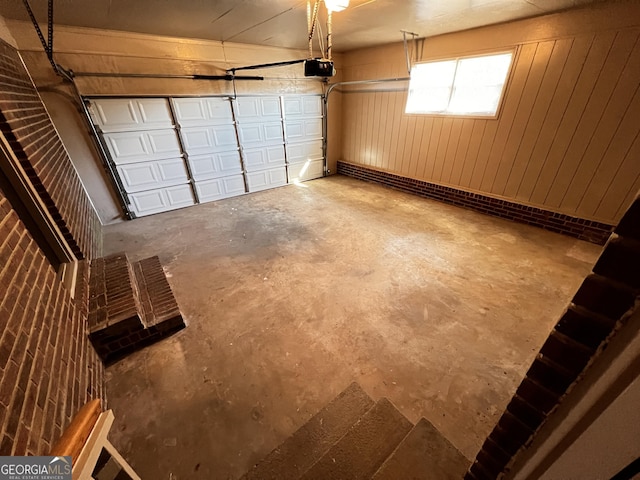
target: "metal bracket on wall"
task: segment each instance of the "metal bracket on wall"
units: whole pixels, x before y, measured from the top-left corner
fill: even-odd
[[[403,30],[401,30],[403,36],[403,40],[405,55],[407,66],[407,70],[410,75],[412,68],[407,36],[411,36],[411,40],[413,49],[417,54],[417,50],[415,47],[415,41],[418,36],[420,36],[416,33]]]

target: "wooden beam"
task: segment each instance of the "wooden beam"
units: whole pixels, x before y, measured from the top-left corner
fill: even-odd
[[[54,456],[72,456],[72,464],[75,464],[77,458],[92,430],[101,412],[101,401],[98,398],[85,404],[74,417],[59,439],[52,448],[49,455]]]

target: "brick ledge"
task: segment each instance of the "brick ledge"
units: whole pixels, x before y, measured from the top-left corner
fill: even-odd
[[[613,230],[613,225],[598,222],[571,216],[476,193],[414,179],[383,171],[372,169],[364,166],[342,161],[337,161],[337,173],[369,182],[376,183],[405,192],[414,194],[422,197],[434,199],[450,204],[467,208],[490,215],[511,220],[516,222],[528,224],[600,245],[604,245]]]

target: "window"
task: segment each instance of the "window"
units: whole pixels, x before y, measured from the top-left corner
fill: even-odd
[[[447,115],[496,116],[511,63],[513,52],[497,54],[462,58],[417,64],[412,69],[407,103],[405,112],[413,114],[438,114]]]

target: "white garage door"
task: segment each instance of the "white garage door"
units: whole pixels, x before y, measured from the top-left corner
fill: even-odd
[[[188,162],[199,202],[207,202],[245,193],[245,183],[230,101],[228,98],[211,97],[207,98],[172,98],[176,120],[179,126],[184,152]]]
[[[235,102],[237,125],[241,147],[246,169],[249,192],[254,192],[287,184],[286,164],[281,107],[280,97],[276,96],[266,96],[264,97],[239,97]]]
[[[280,186],[293,182],[308,180],[324,176],[322,116],[322,104],[320,95],[286,95],[282,96],[250,96],[231,99],[227,97],[167,98],[90,98],[90,110],[95,124],[103,139],[122,185],[130,200],[130,210],[137,217]]]
[[[122,184],[130,200],[130,208],[133,214],[140,216],[161,212],[195,204],[195,200],[186,164],[172,117],[168,99],[158,98],[147,99],[102,99],[92,102],[91,109],[94,123],[100,128],[104,140]]]
[[[288,163],[288,178],[289,182],[308,180],[324,176],[322,112],[321,96],[283,96],[283,103],[286,146],[286,151]]]

